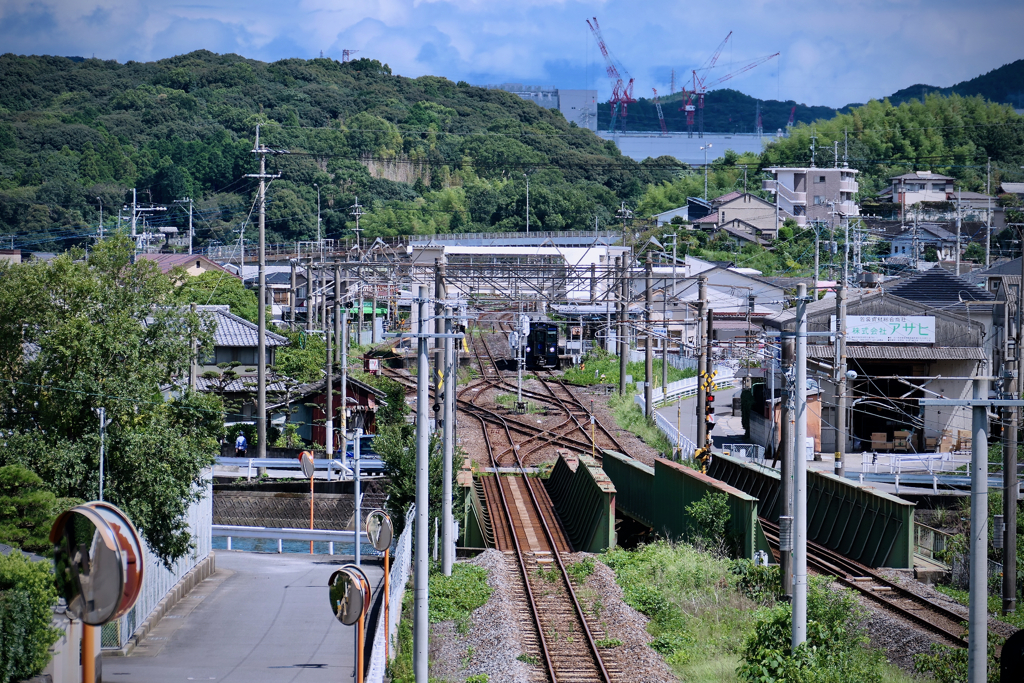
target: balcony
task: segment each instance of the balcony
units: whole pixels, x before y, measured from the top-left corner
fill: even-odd
[[[855,193],[859,191],[859,186],[857,181],[851,180],[841,180],[839,184],[840,184],[840,191],[845,192]]]

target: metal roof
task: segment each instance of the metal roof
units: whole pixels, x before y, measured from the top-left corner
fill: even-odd
[[[964,309],[963,301],[976,301],[981,302],[992,301],[996,298],[992,293],[977,285],[942,268],[932,268],[927,271],[912,275],[885,288],[888,293],[916,302],[934,304],[952,304],[944,307],[955,310]]]
[[[258,347],[258,325],[231,313],[228,306],[211,305],[209,306],[201,305],[196,307],[197,312],[201,312],[209,314],[217,326],[214,331],[214,345],[228,347]],[[290,341],[286,337],[267,331],[266,336],[266,344],[267,348],[290,345]]]
[[[848,359],[882,360],[985,360],[987,356],[984,348],[972,347],[934,347],[910,345],[859,346],[852,344],[847,344],[847,355]],[[808,358],[829,359],[834,359],[835,353],[833,346],[829,345],[807,345]]]

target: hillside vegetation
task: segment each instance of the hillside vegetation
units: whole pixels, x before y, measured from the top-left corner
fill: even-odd
[[[372,212],[364,218],[365,236],[473,230],[516,230],[525,224],[525,173],[531,174],[530,221],[534,229],[592,229],[595,218],[606,224],[622,201],[635,202],[649,183],[671,177],[658,163],[639,164],[620,155],[614,146],[564,120],[560,113],[540,108],[503,91],[477,88],[431,76],[412,79],[396,76],[379,61],[287,60],[269,63],[202,51],[150,63],[4,55],[0,59],[0,244],[15,234],[14,245],[29,249],[61,248],[73,238],[96,232],[101,199],[108,228],[116,222],[116,212],[138,187],[140,202],[168,203],[189,196],[197,201],[196,229],[200,242],[233,243],[254,202],[254,180],[242,177],[256,169],[252,148],[255,125],[263,123],[263,143],[292,154],[272,156],[269,171],[282,174],[268,189],[268,240],[315,239],[317,228],[317,188],[319,184],[321,226],[326,237],[344,237],[354,225],[348,207],[357,201]],[[178,227],[185,225],[185,209],[177,207],[158,219]]]

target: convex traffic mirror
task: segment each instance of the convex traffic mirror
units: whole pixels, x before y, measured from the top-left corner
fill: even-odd
[[[389,548],[393,539],[393,526],[390,518],[386,513],[381,510],[374,510],[368,515],[366,523],[366,533],[369,541],[376,550],[383,552]]]
[[[95,501],[73,508],[61,514],[51,528],[50,539],[55,547],[55,581],[58,592],[67,602],[67,611],[87,625],[99,626],[118,618],[130,610],[140,594],[143,578],[143,563],[142,544],[136,529],[124,513],[110,503]]]
[[[303,473],[306,478],[312,478],[315,471],[315,464],[313,458],[313,454],[309,451],[302,451],[299,456],[299,460],[301,464],[301,468]]]
[[[339,621],[346,625],[356,624],[365,613],[369,606],[370,600],[369,583],[362,571],[354,565],[345,565],[333,573],[328,582],[330,600],[332,612]]]

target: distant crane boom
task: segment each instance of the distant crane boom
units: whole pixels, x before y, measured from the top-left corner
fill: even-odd
[[[622,70],[625,74],[624,78],[609,51],[604,40],[597,17],[585,21],[591,31],[606,62],[606,72],[611,82],[612,88],[612,94],[609,101],[611,112],[611,123],[609,131],[614,132],[616,119],[621,109],[622,125],[624,130],[628,107],[628,104],[636,102],[633,96],[633,90],[634,80],[623,65]]]
[[[667,134],[667,129],[659,97],[656,88],[652,88],[654,95],[654,100],[659,120],[659,122],[662,134]]]

